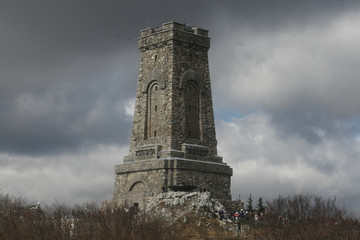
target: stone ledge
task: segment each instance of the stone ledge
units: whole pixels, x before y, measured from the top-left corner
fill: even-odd
[[[133,172],[147,171],[163,169],[165,170],[169,169],[180,170],[191,170],[201,172],[206,172],[227,175],[232,177],[233,171],[229,166],[224,163],[207,162],[195,160],[173,158],[175,159],[166,159],[148,160],[137,162],[129,162],[119,165],[115,165],[115,174],[123,174]]]
[[[209,155],[209,147],[199,145],[189,144],[182,144],[182,151],[170,149],[171,150],[160,150],[162,145],[155,144],[153,145],[149,145],[138,147],[136,147],[135,154],[129,155],[124,157],[124,162],[126,163],[133,162],[137,162],[141,161],[141,162],[158,159],[174,159],[172,158],[181,159],[194,160],[196,161],[205,162],[222,163],[222,157],[214,155]]]

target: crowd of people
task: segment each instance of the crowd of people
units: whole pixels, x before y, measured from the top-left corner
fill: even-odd
[[[231,220],[231,222],[235,223],[238,229],[239,234],[241,232],[242,226],[247,225],[251,225],[253,226],[259,224],[259,223],[264,217],[264,213],[262,212],[258,213],[257,211],[251,212],[243,210],[245,209],[234,210],[228,213],[222,209],[218,212],[221,221],[222,220]]]
[[[261,218],[263,217],[263,213],[258,214],[258,212],[256,211],[252,212],[244,211],[244,209],[237,210],[233,210],[230,214],[226,213],[222,208],[219,212],[220,221],[226,218],[232,220],[230,221],[236,222],[249,223],[250,221],[254,221],[256,222]]]

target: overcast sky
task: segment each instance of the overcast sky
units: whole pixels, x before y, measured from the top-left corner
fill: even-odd
[[[60,1],[36,0],[30,1],[0,0],[0,187],[5,193],[25,197],[30,201],[46,203],[58,202],[70,204],[111,199],[115,179],[114,165],[121,163],[128,150],[140,57],[137,40],[141,29],[158,26],[172,20],[208,29],[211,40],[209,56],[219,155],[233,168],[232,189],[233,199],[240,195],[244,202],[250,194],[269,200],[280,195],[311,192],[326,197],[336,196],[339,203],[349,208],[360,209],[360,43],[360,1],[161,1],[108,1],[70,0]]]

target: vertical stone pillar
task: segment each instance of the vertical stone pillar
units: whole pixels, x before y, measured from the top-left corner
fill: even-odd
[[[176,191],[181,190],[191,191],[198,189],[211,191],[216,199],[231,199],[230,188],[230,179],[233,170],[223,162],[221,157],[217,156],[217,148],[208,59],[208,52],[210,45],[210,39],[207,30],[189,26],[175,22],[168,22],[157,28],[151,28],[143,30],[139,38],[139,48],[141,52],[139,75],[136,97],[135,109],[129,155],[124,158],[124,163],[115,167],[116,179],[113,200],[117,205],[130,205],[136,202],[143,206],[163,189]]]

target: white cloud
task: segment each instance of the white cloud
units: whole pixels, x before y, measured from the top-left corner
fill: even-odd
[[[125,115],[129,117],[133,117],[134,115],[135,104],[136,98],[131,98],[129,99],[125,102],[123,103],[125,110]]]
[[[232,179],[233,198],[241,194],[242,198],[246,197],[251,193],[269,200],[280,194],[304,193],[309,192],[329,197],[336,196],[343,203],[360,209],[359,204],[350,200],[353,194],[360,198],[360,194],[354,190],[358,188],[359,180],[358,174],[360,163],[356,160],[360,158],[359,141],[355,139],[344,142],[343,139],[324,138],[320,144],[312,144],[298,137],[291,137],[283,138],[277,132],[277,128],[271,124],[270,116],[262,112],[257,112],[240,119],[233,118],[230,122],[220,121],[217,127],[218,145],[219,155],[235,170]]]
[[[99,145],[90,149],[73,153],[65,153],[56,155],[36,157],[11,155],[4,153],[0,154],[0,160],[2,167],[0,171],[0,187],[4,192],[15,196],[24,197],[30,201],[36,202],[39,201],[46,204],[50,204],[56,201],[67,204],[71,204],[95,201],[102,201],[111,199],[115,178],[114,169],[114,165],[122,163],[122,159],[128,152],[128,146],[103,145]]]

